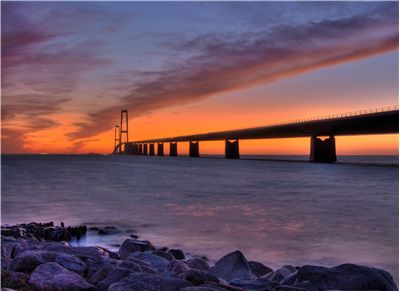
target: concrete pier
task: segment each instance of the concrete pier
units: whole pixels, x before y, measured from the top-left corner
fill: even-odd
[[[176,156],[178,155],[177,148],[177,142],[170,142],[170,156]]]
[[[310,154],[310,158],[309,160],[313,162],[333,162],[337,161],[335,142],[335,137],[331,135],[328,139],[323,140],[315,136],[311,136]]]
[[[189,156],[192,157],[199,157],[199,142],[197,141],[189,141]]]
[[[138,155],[142,155],[143,153],[143,144],[139,144],[138,147]]]
[[[143,150],[142,155],[147,156],[148,154],[148,144],[146,143],[144,144],[143,145]]]
[[[164,156],[164,144],[162,143],[157,143],[158,147],[157,145],[157,156]]]
[[[128,155],[133,155],[134,153],[134,148],[132,144],[128,143],[126,145],[125,143],[124,150],[123,154]]]
[[[238,139],[234,140],[225,140],[225,157],[228,159],[238,159],[240,158],[239,147],[239,143]]]
[[[154,143],[150,143],[149,146],[149,156],[154,156],[155,154]]]

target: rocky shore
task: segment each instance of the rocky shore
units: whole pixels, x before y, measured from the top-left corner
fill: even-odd
[[[84,247],[71,246],[67,241],[85,235],[88,228],[84,226],[73,227],[57,226],[51,223],[33,223],[10,226],[2,226],[1,249],[1,290],[151,290],[216,291],[270,290],[285,291],[334,290],[399,290],[389,272],[376,268],[351,264],[345,264],[334,267],[326,267],[306,265],[300,267],[289,265],[274,270],[260,262],[250,261],[238,250],[224,256],[212,266],[204,257],[187,255],[181,249],[158,248],[148,241],[128,238],[120,245],[118,253],[98,246]]]

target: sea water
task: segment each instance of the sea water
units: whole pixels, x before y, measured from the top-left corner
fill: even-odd
[[[132,233],[151,241],[154,245],[181,248],[186,252],[207,256],[212,262],[233,250],[241,250],[249,260],[257,260],[275,269],[285,264],[299,265],[310,264],[332,266],[344,263],[354,263],[382,268],[390,272],[398,283],[398,246],[399,230],[398,157],[338,157],[343,163],[327,164],[306,162],[305,157],[247,157],[256,159],[231,160],[206,158],[81,155],[2,155],[1,218],[3,224],[53,221],[58,224],[63,221],[66,225],[111,226],[117,227],[120,232],[112,235],[98,235],[93,231],[74,245],[99,245],[114,249]]]

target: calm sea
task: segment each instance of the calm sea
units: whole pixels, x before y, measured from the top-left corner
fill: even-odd
[[[388,271],[398,280],[399,197],[398,188],[398,157],[338,157],[346,163],[324,164],[301,162],[305,157],[263,157],[280,159],[279,161],[263,160],[230,160],[205,158],[165,157],[36,155],[2,155],[1,216],[2,224],[10,224],[37,221],[53,221],[59,225],[62,220],[67,225],[87,224],[91,226],[116,226],[123,232],[113,235],[99,236],[92,232],[77,244],[97,244],[116,249],[115,245],[133,233],[144,239],[149,239],[157,246],[177,247],[196,254],[205,255],[212,261],[233,250],[242,250],[249,260],[257,260],[276,269],[285,264],[301,265],[306,264],[335,265],[348,262],[379,267]],[[298,162],[287,162],[287,158]]]

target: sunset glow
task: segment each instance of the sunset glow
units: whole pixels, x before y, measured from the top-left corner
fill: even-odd
[[[101,2],[2,2],[2,153],[110,153],[113,149],[114,125],[119,123],[120,108],[129,109],[130,141],[250,127],[273,123],[398,104],[398,2],[369,2],[283,3],[275,4],[271,2],[241,3],[184,2],[179,3]],[[337,155],[369,154],[398,155],[398,135],[375,135],[354,137],[336,137]],[[309,154],[309,138],[240,141],[241,154]],[[201,142],[201,154],[223,154],[223,142]],[[187,154],[187,143],[179,143],[179,154]],[[277,8],[281,12],[279,18],[274,16]]]

